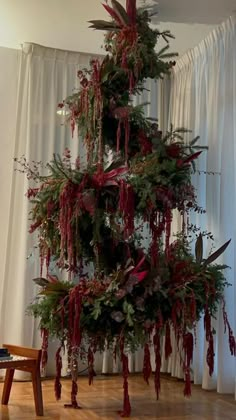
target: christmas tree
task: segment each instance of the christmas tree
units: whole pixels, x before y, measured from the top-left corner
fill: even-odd
[[[157,399],[160,391],[161,339],[165,339],[165,358],[169,357],[172,351],[170,332],[172,328],[183,354],[183,367],[185,378],[184,395],[191,395],[190,372],[194,344],[193,329],[203,315],[208,348],[207,361],[211,375],[214,367],[214,349],[211,317],[216,314],[219,302],[223,302],[223,292],[227,282],[222,272],[227,267],[213,263],[228,246],[228,242],[204,260],[202,233],[196,237],[195,256],[191,252],[191,230],[187,220],[191,211],[203,212],[196,203],[196,195],[190,179],[195,163],[201,151],[195,138],[187,145],[183,140],[185,129],[172,129],[164,135],[160,132],[156,121],[145,117],[144,106],[134,106],[132,98],[144,90],[146,78],[158,79],[169,73],[174,64],[168,51],[169,31],[161,32],[150,27],[150,17],[147,10],[136,8],[136,0],[126,0],[126,9],[115,0],[111,0],[111,6],[103,4],[110,17],[111,21],[91,21],[91,28],[106,31],[105,40],[106,56],[100,60],[93,60],[89,69],[77,72],[81,89],[58,106],[69,110],[72,130],[77,126],[79,136],[83,138],[87,153],[87,166],[82,167],[79,156],[72,164],[69,149],[61,156],[56,155],[47,166],[48,174],[42,176],[38,169],[23,161],[24,169],[30,179],[38,183],[37,187],[28,189],[28,197],[32,204],[30,232],[38,231],[41,266],[46,265],[47,278],[34,279],[41,289],[29,311],[39,318],[43,337],[43,365],[47,359],[47,344],[49,335],[58,338],[61,343],[56,355],[57,375],[55,385],[56,398],[60,399],[61,387],[60,380],[62,364],[61,350],[66,345],[72,378],[72,407],[77,408],[77,382],[79,358],[87,360],[90,384],[95,373],[93,368],[94,354],[107,348],[112,349],[114,357],[121,357],[124,382],[124,405],[121,416],[129,416],[131,410],[128,392],[128,351],[135,352],[141,345],[144,349],[143,375],[147,384],[151,376],[150,345],[154,348],[156,365],[154,379]],[[172,210],[178,210],[182,218],[182,230],[171,241]],[[48,269],[52,257],[59,267],[70,274],[68,282],[51,275]],[[235,340],[223,305],[225,325],[229,333],[230,352],[235,355],[236,349]],[[144,226],[151,238],[145,250],[141,245]],[[168,44],[157,53],[155,48],[160,37]]]

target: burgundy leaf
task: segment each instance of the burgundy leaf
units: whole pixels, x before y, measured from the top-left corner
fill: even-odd
[[[204,265],[207,265],[211,263],[217,259],[226,249],[231,241],[231,238],[230,240],[225,243],[225,244],[212,254],[205,260]]]
[[[105,4],[103,4],[103,6],[114,20],[115,20],[118,25],[123,26],[123,22],[121,20],[119,16],[114,9],[109,6]]]
[[[201,263],[203,255],[203,245],[202,234],[200,233],[197,239],[195,246],[195,253],[196,261],[197,263]]]
[[[197,152],[185,159],[184,160],[184,164],[189,163],[198,158],[199,156],[202,152],[203,151],[198,151],[200,152]]]
[[[126,8],[127,14],[129,17],[131,25],[136,23],[136,0],[126,0]]]
[[[126,12],[126,11],[122,5],[116,0],[111,0],[112,5],[113,9],[117,14],[122,22],[124,26],[129,24],[129,18]]]

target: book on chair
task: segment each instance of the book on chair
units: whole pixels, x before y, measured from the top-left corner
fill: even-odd
[[[13,357],[12,357],[8,351],[8,349],[6,348],[0,348],[0,361],[11,360],[12,360]]]

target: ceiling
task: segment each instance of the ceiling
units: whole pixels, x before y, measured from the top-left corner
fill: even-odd
[[[97,53],[104,52],[101,48],[103,41],[103,33],[89,29],[88,19],[107,19],[107,14],[101,3],[107,2],[104,0],[0,0],[0,46],[18,49],[23,42],[32,42],[61,49]],[[195,46],[218,24],[229,17],[236,8],[236,0],[136,0],[139,6],[145,4],[158,9],[158,14],[154,19],[153,23],[158,24],[160,30],[169,29],[177,37],[171,44],[172,50],[177,51],[182,55],[187,50]],[[127,0],[118,0],[124,5]]]
[[[139,4],[152,4],[157,7],[159,13],[159,17],[160,21],[176,22],[183,23],[220,24],[222,21],[226,19],[236,11],[236,0],[166,0],[138,0]]]

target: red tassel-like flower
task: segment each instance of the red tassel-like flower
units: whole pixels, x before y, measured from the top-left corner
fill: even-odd
[[[208,349],[207,352],[207,356],[206,358],[209,369],[209,374],[211,377],[214,371],[214,357],[215,355],[214,350],[214,346],[213,333],[211,332],[209,339]]]
[[[48,330],[44,328],[44,329],[41,330],[42,342],[42,352],[41,365],[43,369],[45,368],[47,363],[48,357],[48,342],[49,334]]]
[[[169,252],[169,246],[170,242],[171,228],[172,215],[170,207],[169,209],[168,207],[165,213],[166,221],[166,244],[165,242],[166,250],[166,254],[168,258]]]
[[[209,371],[210,377],[213,373],[214,369],[214,355],[215,357],[214,349],[214,345],[213,334],[211,326],[211,318],[208,307],[206,306],[205,310],[204,321],[204,325],[206,337],[206,341],[208,342],[208,347],[207,354],[206,358],[209,369]]]
[[[185,379],[184,396],[186,397],[190,397],[191,395],[191,381],[190,370],[186,368],[185,375]]]
[[[128,147],[130,132],[130,128],[129,121],[127,118],[124,122],[125,134],[125,159],[127,163],[128,157]]]
[[[71,402],[72,408],[76,408],[74,409],[80,408],[78,404],[77,399],[76,399],[78,391],[78,387],[77,383],[73,380],[72,382],[71,397]]]
[[[81,338],[80,320],[80,316],[82,307],[82,300],[80,295],[78,296],[76,296],[75,305],[75,316],[74,320],[73,337],[73,345],[74,347],[78,347],[80,346]]]
[[[170,333],[170,326],[168,322],[166,324],[165,341],[165,357],[167,360],[172,353],[172,349]]]
[[[192,363],[193,355],[194,341],[192,333],[186,333],[183,338],[183,346],[185,354],[185,360],[186,366],[190,367],[191,361]]]
[[[205,308],[204,321],[204,327],[206,335],[206,339],[208,342],[211,336],[211,317],[209,312],[208,307]]]
[[[79,409],[81,408],[78,403],[77,400],[78,386],[75,380],[72,380],[71,395],[71,404],[64,404],[64,407],[67,408]]]
[[[89,347],[88,352],[88,364],[89,380],[89,384],[90,386],[93,382],[93,377],[97,375],[96,374],[94,370],[94,354],[91,348],[92,347]]]
[[[190,333],[186,333],[183,337],[183,348],[185,356],[184,366],[185,378],[185,383],[184,394],[186,397],[191,396],[191,384],[190,367],[193,357],[193,352],[194,342],[193,335]]]
[[[144,349],[144,354],[143,371],[143,376],[145,381],[149,384],[149,379],[151,375],[152,371],[150,357],[150,353],[149,346],[146,342]]]
[[[156,325],[156,329],[155,334],[153,338],[154,349],[155,355],[155,367],[156,365],[155,372],[155,378],[154,380],[155,384],[155,388],[157,399],[158,401],[161,387],[160,378],[161,363],[160,344],[160,332],[157,326]]]
[[[60,383],[61,375],[62,365],[61,350],[61,346],[60,346],[56,353],[56,375],[54,387],[55,392],[55,396],[58,401],[61,397],[61,381]]]
[[[145,156],[148,154],[152,153],[152,144],[150,140],[148,138],[144,130],[140,129],[138,134],[138,138],[141,150],[142,155]]]
[[[125,356],[124,349],[124,339],[121,339],[120,346],[121,359],[122,363],[123,383],[124,394],[123,405],[123,411],[119,412],[122,418],[123,417],[130,417],[131,412],[131,408],[128,391],[128,377],[129,373],[128,364],[128,358],[126,354]]]
[[[121,180],[120,183],[120,187],[119,206],[119,210],[121,211],[124,221],[125,226],[124,227],[124,232],[126,238],[134,232],[134,192],[132,186],[128,184],[123,180]]]
[[[223,301],[223,317],[224,321],[225,331],[225,333],[228,328],[229,344],[229,346],[231,354],[231,355],[236,356],[236,341],[234,336],[233,331],[228,320],[228,318],[225,307],[225,301]]]

